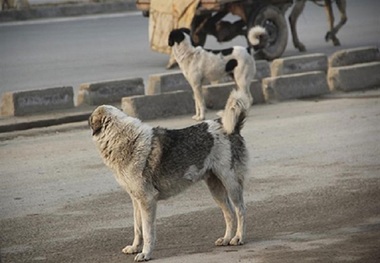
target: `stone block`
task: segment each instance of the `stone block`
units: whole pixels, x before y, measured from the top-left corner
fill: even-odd
[[[380,62],[371,62],[369,63],[355,64],[355,65],[340,67],[333,67],[329,69],[328,78],[328,82],[331,90],[337,90],[348,91],[369,89],[371,88],[380,87]]]
[[[77,105],[85,104],[90,105],[98,105],[110,103],[120,102],[123,97],[137,95],[144,95],[144,86],[142,78],[129,78],[131,79],[114,80],[98,82],[81,84],[79,90],[77,100]]]
[[[207,85],[203,87],[203,93],[206,105],[206,107],[210,109],[217,110],[224,109],[226,103],[231,92],[236,86],[235,82],[230,82],[226,83],[216,84]],[[253,99],[253,104],[264,103],[265,99],[262,91],[261,84],[258,80],[253,80],[250,86],[250,91],[252,95]]]
[[[380,55],[378,47],[374,46],[369,46],[371,47],[363,47],[348,49],[341,50],[336,52],[330,56],[329,61],[329,66],[332,67],[337,67],[353,65],[355,64],[371,62],[380,61]]]
[[[180,70],[176,72],[159,74],[154,74],[149,76],[148,86],[147,86],[145,91],[145,95],[153,95],[168,92],[176,91],[178,90],[182,90],[191,91],[192,89],[190,85]]]
[[[1,104],[1,115],[12,116],[17,116],[28,115],[36,113],[47,112],[57,110],[73,108],[74,106],[74,93],[72,87],[58,87],[54,88],[50,88],[26,91],[8,92],[3,94]]]
[[[215,110],[223,109],[225,105],[229,95],[230,94],[232,89],[236,88],[236,84],[233,82],[229,82],[227,83],[215,84],[207,85],[202,87],[203,91],[203,94],[207,108]]]
[[[270,77],[271,73],[270,66],[269,62],[265,60],[257,60],[255,61],[256,65],[256,74],[254,77],[254,79],[261,81],[264,78]]]
[[[153,95],[134,96],[128,97],[124,97],[122,100],[122,108],[124,112],[131,116],[138,118],[142,120],[148,120],[173,116],[191,114],[195,114],[195,108],[194,104],[193,95],[191,91],[175,91],[171,92]]]
[[[265,103],[265,98],[263,92],[262,85],[262,81],[254,80],[251,84],[250,89],[253,99],[253,103],[254,105],[257,104]]]
[[[275,59],[271,65],[271,76],[274,77],[291,74],[301,73],[315,71],[320,71],[327,72],[328,68],[328,59],[326,55],[322,54],[312,54],[308,55],[296,56],[291,57]]]
[[[312,72],[303,73],[288,75],[263,79],[262,83],[263,87],[263,91],[266,101],[275,100],[284,101],[282,100],[296,99],[317,96],[329,93],[329,89],[327,83],[327,78],[325,73],[321,71],[316,71]]]

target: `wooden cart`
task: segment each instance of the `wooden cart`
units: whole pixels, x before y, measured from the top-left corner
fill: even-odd
[[[207,35],[214,35],[219,42],[229,41],[240,35],[246,36],[248,29],[256,25],[260,25],[266,28],[269,35],[269,42],[268,46],[257,53],[256,56],[263,59],[272,60],[281,56],[287,46],[288,34],[288,29],[286,20],[284,16],[285,11],[293,4],[293,0],[201,0],[192,20],[191,28],[193,44],[203,46],[206,41]],[[142,11],[145,16],[149,16],[150,0],[137,0],[136,3],[137,8]],[[224,21],[223,18],[229,13],[239,16],[241,19],[235,22]]]

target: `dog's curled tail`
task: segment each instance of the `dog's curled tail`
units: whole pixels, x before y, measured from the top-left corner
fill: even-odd
[[[253,47],[264,47],[266,44],[268,37],[268,35],[265,28],[260,26],[255,26],[250,29],[249,30],[247,36],[248,40]]]
[[[243,91],[237,90],[233,90],[230,95],[228,99],[224,110],[222,114],[222,118],[221,119],[223,128],[227,134],[239,133],[243,127],[247,112],[249,108],[250,104],[249,98]]]

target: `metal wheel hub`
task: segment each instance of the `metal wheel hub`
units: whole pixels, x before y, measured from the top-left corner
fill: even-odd
[[[266,20],[263,25],[268,33],[269,38],[268,41],[271,44],[275,43],[278,37],[278,29],[276,25],[270,20]]]

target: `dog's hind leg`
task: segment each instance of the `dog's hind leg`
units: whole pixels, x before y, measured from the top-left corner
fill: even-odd
[[[243,187],[238,184],[228,185],[227,189],[229,196],[233,203],[234,204],[237,218],[237,228],[235,237],[230,241],[230,245],[243,245],[244,243],[245,227],[245,219],[246,209],[244,204],[243,193]]]
[[[209,189],[214,199],[221,209],[223,213],[226,225],[226,229],[224,237],[222,237],[216,240],[215,245],[220,246],[225,246],[229,244],[233,236],[233,229],[235,217],[234,212],[233,206],[232,206],[226,190],[224,186],[220,180],[219,180],[212,172],[206,180]]]
[[[246,209],[244,204],[243,193],[243,183],[239,176],[232,170],[227,170],[225,166],[224,169],[220,169],[218,174],[216,174],[223,184],[226,190],[228,195],[234,206],[237,219],[237,228],[235,236],[229,243],[231,245],[244,245],[245,225],[245,219]]]
[[[201,83],[197,83],[193,85],[191,85],[193,88],[194,96],[196,111],[196,115],[195,115],[192,117],[194,120],[201,121],[205,119],[205,103],[202,92],[202,87]]]
[[[142,222],[140,208],[138,203],[132,196],[131,198],[133,203],[134,215],[134,239],[132,245],[126,246],[122,251],[123,253],[128,254],[132,254],[140,252],[139,248],[138,248],[141,243],[142,239]]]

